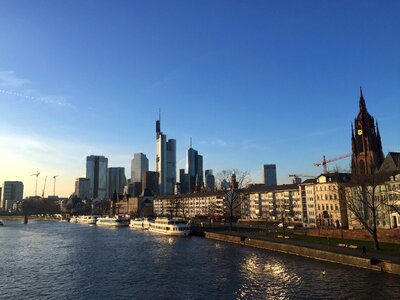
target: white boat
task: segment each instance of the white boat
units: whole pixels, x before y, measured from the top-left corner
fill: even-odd
[[[77,222],[78,223],[86,224],[95,225],[97,221],[97,217],[96,216],[92,216],[90,215],[88,216],[82,216],[78,217]]]
[[[0,226],[3,226],[4,224],[4,223],[1,219],[0,221]]]
[[[109,216],[103,217],[99,217],[97,218],[97,222],[96,224],[100,226],[119,226],[117,227],[124,226],[129,226],[129,218],[125,218],[127,217],[116,215],[118,216],[110,217]]]
[[[186,236],[190,234],[191,230],[187,220],[186,220],[182,218],[173,218],[157,217],[154,222],[150,222],[149,225],[149,231],[166,235],[182,236]]]
[[[78,222],[78,218],[80,217],[76,216],[72,216],[70,219],[70,223],[77,223]]]
[[[144,230],[148,230],[150,226],[151,221],[146,218],[137,218],[130,220],[129,226],[134,229]]]

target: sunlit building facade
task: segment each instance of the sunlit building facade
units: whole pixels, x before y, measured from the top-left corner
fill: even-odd
[[[12,208],[13,204],[19,201],[22,201],[23,197],[23,193],[24,187],[23,183],[20,181],[5,181],[3,184],[1,191],[2,192],[1,199],[1,203],[0,209],[3,211],[8,211]]]
[[[159,194],[173,194],[174,192],[176,181],[176,139],[170,139],[167,141],[166,135],[161,132],[160,124],[160,120],[156,120],[156,171],[159,175]]]

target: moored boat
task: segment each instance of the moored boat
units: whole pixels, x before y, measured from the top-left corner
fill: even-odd
[[[76,216],[72,216],[70,219],[70,223],[77,223],[78,222],[78,218],[80,217]]]
[[[144,230],[148,230],[150,226],[151,221],[146,218],[137,218],[130,220],[129,226],[134,229]]]
[[[110,217],[109,216],[103,217],[99,217],[97,218],[97,222],[96,224],[100,226],[115,226],[119,227],[124,226],[128,226],[130,219],[123,216],[117,215],[116,216]]]
[[[0,226],[4,226],[4,224],[2,220],[0,220]]]
[[[190,234],[191,230],[188,221],[182,218],[173,218],[157,217],[154,222],[149,223],[149,231],[166,235],[182,236],[186,236]]]
[[[86,216],[82,216],[78,217],[77,222],[78,223],[86,224],[95,225],[97,221],[97,217],[95,216],[90,215]]]

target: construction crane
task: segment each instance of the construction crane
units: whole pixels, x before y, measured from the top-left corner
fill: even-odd
[[[47,176],[45,177],[44,186],[42,192],[42,198],[44,198],[46,184],[47,180]]]
[[[55,190],[56,182],[56,178],[60,175],[57,175],[53,176],[54,183],[53,188],[53,196],[55,196]]]
[[[352,156],[352,153],[348,153],[348,154],[343,155],[330,159],[327,160],[324,154],[322,162],[315,163],[312,165],[317,166],[323,166],[323,173],[328,173],[328,171],[327,164],[332,162],[346,158]]]
[[[38,170],[37,173],[32,174],[29,176],[36,176],[36,181],[35,192],[35,196],[37,196],[37,189],[38,177],[40,173]]]
[[[316,176],[309,175],[299,174],[290,174],[289,177],[293,177],[293,183],[296,184],[298,179],[299,178],[303,177],[304,178],[315,178]]]

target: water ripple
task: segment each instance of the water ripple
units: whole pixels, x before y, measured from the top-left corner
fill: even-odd
[[[319,261],[193,237],[189,238],[178,238],[161,236],[123,228],[103,228],[78,224],[50,222],[31,222],[26,226],[17,222],[9,222],[0,231],[0,299],[179,299],[351,299],[396,298],[400,292],[400,279],[396,276]]]

